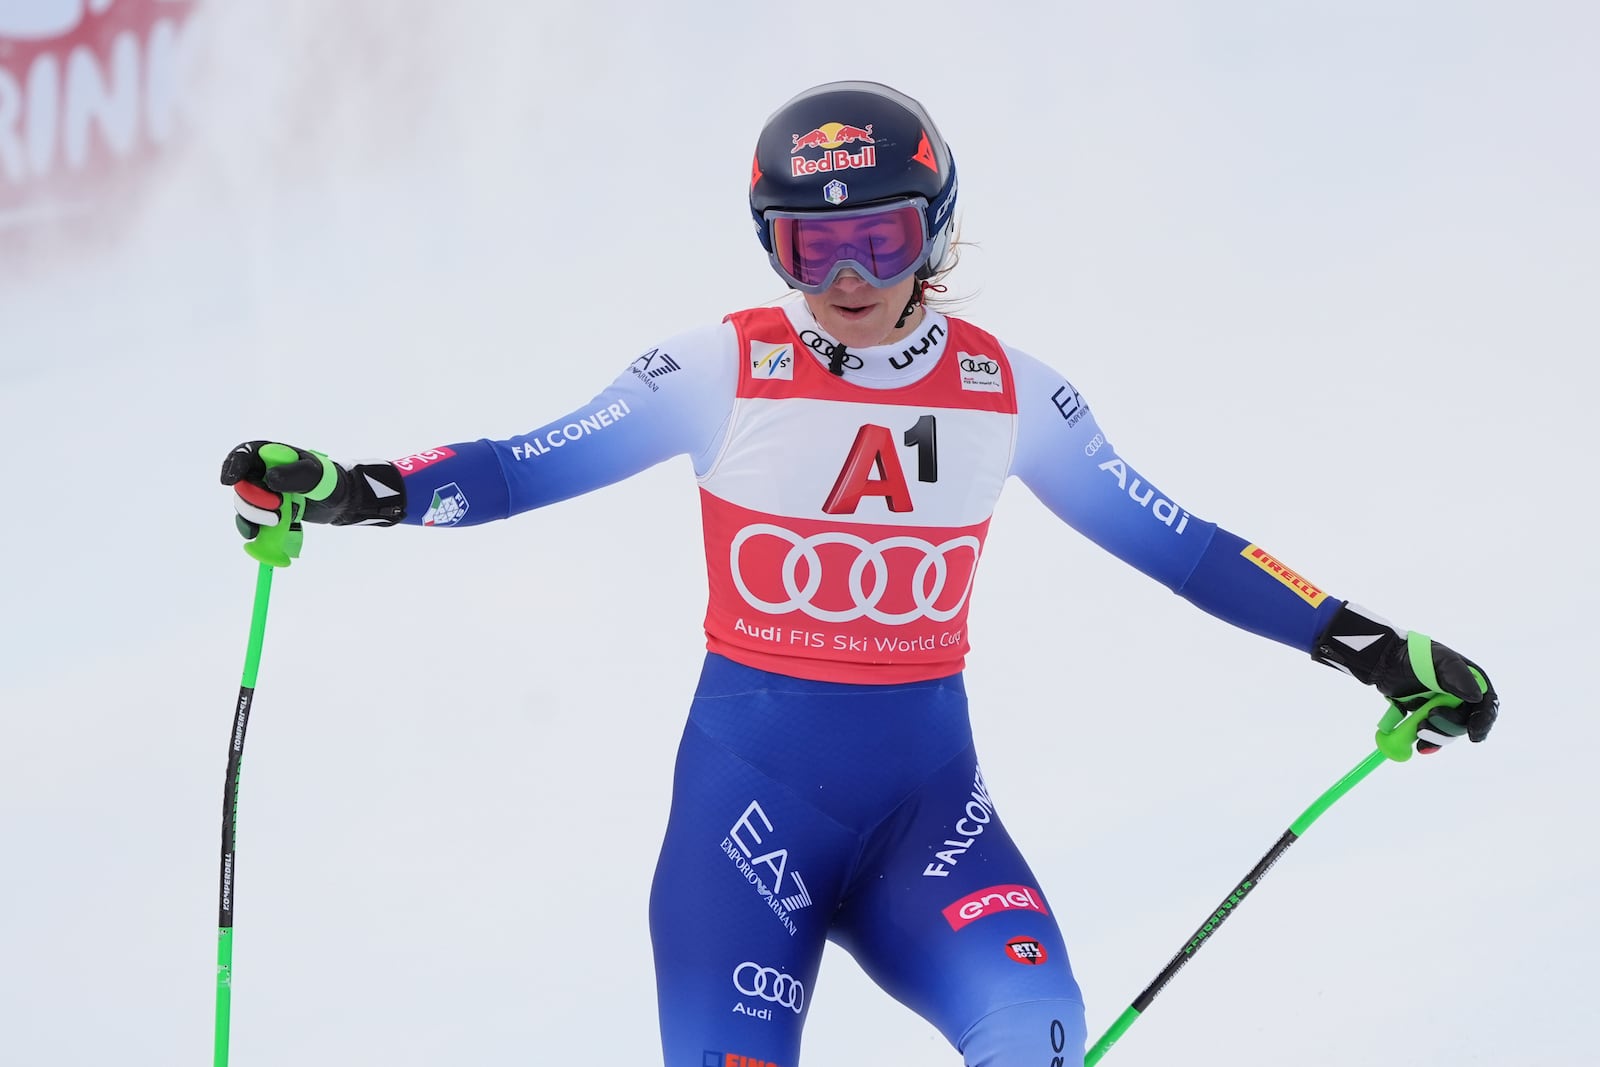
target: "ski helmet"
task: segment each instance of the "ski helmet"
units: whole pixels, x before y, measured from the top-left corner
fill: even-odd
[[[771,115],[760,133],[752,165],[749,201],[759,239],[778,273],[794,288],[821,293],[844,266],[855,267],[871,284],[888,287],[912,275],[927,280],[943,266],[952,240],[957,186],[953,156],[926,110],[914,99],[886,85],[867,81],[836,81],[801,92]],[[789,237],[808,220],[839,222],[871,216],[876,208],[914,207],[907,224],[916,243],[897,247],[880,263],[869,249],[850,247],[821,263],[795,263]]]

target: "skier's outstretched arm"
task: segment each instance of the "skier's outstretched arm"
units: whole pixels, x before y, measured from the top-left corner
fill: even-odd
[[[1080,393],[1054,370],[1024,353],[1009,349],[1019,396],[1018,440],[1012,470],[1053,513],[1093,541],[1209,613],[1239,627],[1296,648],[1373,686],[1404,707],[1443,694],[1461,700],[1460,708],[1438,708],[1419,733],[1419,750],[1432,751],[1463,733],[1476,742],[1486,737],[1498,713],[1498,697],[1483,670],[1442,644],[1391,625],[1367,610],[1336,598],[1260,546],[1187,510],[1155,486],[1112,446]]]
[[[224,459],[221,481],[235,488],[236,520],[244,537],[253,538],[262,526],[276,525],[283,492],[305,496],[304,521],[342,525],[468,526],[496,520],[582,494],[623,479],[679,454],[689,454],[699,471],[718,448],[733,398],[737,373],[734,330],[720,325],[677,336],[638,357],[592,401],[532,431],[504,439],[482,439],[436,446],[393,461],[337,462],[318,452],[295,447],[296,461],[269,469],[259,454],[265,440],[241,443]]]

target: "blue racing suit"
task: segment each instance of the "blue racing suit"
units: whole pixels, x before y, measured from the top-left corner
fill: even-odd
[[[719,325],[676,336],[640,355],[591,404],[524,435],[443,445],[396,461],[407,482],[407,524],[464,527],[545,506],[617,481],[679,454],[691,457],[702,495],[709,585],[708,652],[678,753],[670,813],[649,903],[665,1067],[798,1067],[802,1031],[825,942],[837,942],[891,995],[936,1026],[972,1067],[1037,1067],[1081,1063],[1086,1038],[1083,1006],[1054,909],[996,813],[974,749],[963,682],[966,607],[995,496],[1013,474],[1069,526],[1215,616],[1306,652],[1340,603],[1262,549],[1176,505],[1111,446],[1079,391],[1052,369],[965,322],[928,311],[909,342],[843,353],[799,303],[738,313]]]

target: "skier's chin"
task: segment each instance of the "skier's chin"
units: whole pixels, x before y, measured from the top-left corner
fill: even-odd
[[[867,348],[895,342],[908,333],[920,316],[915,314],[903,327],[895,325],[909,298],[909,293],[900,293],[900,285],[889,291],[863,285],[847,288],[835,287],[817,296],[808,296],[807,300],[813,315],[824,331],[849,348]]]
[[[859,348],[873,347],[887,342],[893,326],[893,320],[885,315],[881,303],[862,304],[852,303],[840,305],[830,305],[818,319],[826,332],[848,347]]]

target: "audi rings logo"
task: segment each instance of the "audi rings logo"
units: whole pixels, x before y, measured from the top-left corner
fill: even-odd
[[[730,553],[731,577],[748,605],[774,616],[798,610],[821,622],[844,623],[865,617],[885,625],[903,625],[923,618],[945,623],[961,612],[970,592],[982,543],[972,535],[957,536],[936,545],[917,537],[898,535],[873,542],[844,531],[822,531],[807,538],[774,524],[759,523],[744,527],[732,540]],[[767,535],[790,545],[781,562],[780,577],[787,600],[771,602],[752,591],[742,570],[743,548],[750,540]],[[850,606],[836,609],[819,606],[814,600],[824,581],[825,567],[819,548],[835,544],[856,551],[846,576]],[[890,586],[890,562],[886,555],[892,550],[905,550],[921,554],[908,582],[912,608],[901,612],[880,610],[879,606]],[[970,551],[970,562],[959,597],[949,607],[937,607],[950,579],[949,557]],[[799,585],[800,562],[805,561],[805,585]],[[872,584],[870,590],[864,583],[870,568]],[[837,588],[837,580],[830,584],[830,592]]]
[[[804,987],[800,981],[773,968],[761,966],[753,962],[746,961],[738,966],[733,973],[734,985],[739,993],[746,996],[753,996],[789,1009],[797,1015],[801,1013],[804,1005]]]
[[[971,373],[996,374],[999,370],[998,363],[987,359],[964,356],[959,363],[962,370]]]
[[[814,330],[807,330],[801,333],[801,340],[811,349],[830,359],[834,354],[838,346]],[[861,357],[846,351],[842,366],[847,369],[859,370],[864,368],[864,363]]]

